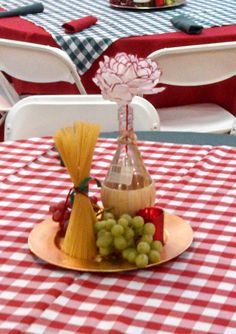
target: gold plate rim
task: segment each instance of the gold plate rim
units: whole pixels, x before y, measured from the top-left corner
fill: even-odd
[[[59,224],[50,219],[46,219],[34,227],[30,233],[28,239],[28,246],[32,253],[42,260],[57,267],[79,271],[88,272],[118,272],[134,270],[139,270],[136,266],[130,264],[126,261],[115,262],[107,261],[96,262],[96,261],[83,260],[74,258],[61,251],[57,246],[56,239],[59,229]],[[193,231],[190,225],[181,218],[181,217],[165,213],[164,218],[165,229],[168,235],[165,245],[161,254],[161,258],[159,262],[150,264],[146,267],[144,269],[162,264],[171,260],[183,253],[191,244],[193,240]]]
[[[176,0],[174,4],[162,6],[143,7],[129,6],[123,6],[110,3],[109,3],[111,7],[118,9],[127,9],[132,10],[130,9],[139,10],[160,10],[164,9],[173,8],[186,4],[186,0]]]

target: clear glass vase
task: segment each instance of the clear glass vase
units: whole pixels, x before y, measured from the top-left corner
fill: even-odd
[[[118,146],[102,186],[101,193],[101,197],[104,208],[110,208],[116,217],[124,213],[128,213],[133,216],[137,211],[146,207],[150,207],[154,205],[155,197],[155,185],[145,167],[136,142],[136,136],[133,129],[133,110],[131,104],[119,106],[118,110],[119,128]]]

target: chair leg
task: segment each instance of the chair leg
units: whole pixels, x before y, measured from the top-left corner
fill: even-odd
[[[236,135],[236,119],[235,119],[232,125],[232,127],[230,131],[230,135]]]
[[[0,111],[0,126],[4,123],[6,116],[7,112],[5,111]]]

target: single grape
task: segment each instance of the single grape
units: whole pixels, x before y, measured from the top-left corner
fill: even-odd
[[[102,229],[98,231],[97,234],[97,238],[99,238],[101,236],[105,235],[107,231],[105,230],[107,229]]]
[[[123,226],[118,224],[116,224],[112,227],[111,232],[114,237],[117,237],[123,235],[125,230]]]
[[[101,220],[101,221],[96,222],[94,226],[95,227],[95,231],[97,232],[103,229],[105,229],[106,225],[106,221],[105,220]]]
[[[137,237],[141,237],[142,236],[144,232],[143,231],[144,227],[140,227],[140,228],[134,230],[136,238]]]
[[[55,204],[51,204],[49,207],[49,213],[52,214],[57,210],[57,205]]]
[[[142,254],[146,254],[150,252],[151,247],[150,247],[149,243],[145,242],[146,241],[142,241],[138,243],[137,248],[138,253]]]
[[[150,245],[153,241],[153,236],[149,234],[145,234],[140,238],[139,242],[140,241],[148,242]]]
[[[147,266],[148,264],[148,260],[149,260],[147,255],[145,254],[138,254],[135,260],[136,266],[139,268],[143,268]]]
[[[131,248],[135,247],[136,249],[135,240],[133,237],[132,239],[128,239],[128,241],[126,238],[127,242],[127,247],[133,247]]]
[[[122,217],[118,219],[118,224],[124,227],[124,228],[128,227],[129,223],[129,221],[124,217]]]
[[[58,210],[54,211],[52,218],[53,220],[57,222],[61,222],[63,218],[63,211],[56,209]]]
[[[114,245],[115,249],[119,250],[119,251],[123,250],[127,247],[127,243],[126,239],[122,236],[118,236],[114,238]]]
[[[114,217],[113,213],[108,211],[104,211],[103,214],[103,219],[106,220],[110,219],[114,219]]]
[[[154,240],[151,244],[151,249],[156,250],[159,252],[161,252],[163,248],[163,246],[161,242],[162,241],[156,240]]]
[[[156,250],[152,249],[148,254],[149,261],[152,263],[156,263],[160,261],[160,253]]]
[[[112,248],[108,247],[99,247],[99,254],[104,257],[108,256],[108,254],[109,256],[112,250]]]
[[[133,221],[132,220],[132,218],[129,214],[125,213],[121,215],[120,218],[124,218],[125,219],[129,222]]]
[[[138,254],[136,249],[134,248],[128,248],[129,252],[128,250],[127,258],[126,258],[129,263],[134,264],[136,260],[137,254]]]
[[[155,225],[152,223],[145,223],[143,229],[143,234],[147,234],[154,235],[155,231]]]
[[[143,227],[144,223],[144,221],[143,217],[139,216],[135,216],[132,220],[132,225],[135,229],[139,229]]]
[[[122,255],[123,259],[126,259],[127,260],[129,252],[130,252],[130,248],[126,248],[122,251]]]
[[[65,201],[61,201],[56,204],[58,210],[64,210],[66,206],[66,205]]]
[[[111,246],[113,242],[113,238],[110,232],[106,232],[105,234],[104,232],[104,235],[98,237],[97,241],[96,243],[97,247],[107,247]]]
[[[125,232],[125,237],[127,241],[128,241],[134,238],[135,234],[133,230],[131,229],[133,228],[127,227],[126,226],[125,230],[124,234]]]
[[[63,214],[63,219],[62,217],[63,221],[65,221],[69,220],[71,212],[72,211],[70,211],[67,209],[66,209]]]
[[[108,218],[110,219],[106,220],[106,222],[105,226],[106,230],[110,231],[115,224],[116,226],[116,220],[112,218]]]

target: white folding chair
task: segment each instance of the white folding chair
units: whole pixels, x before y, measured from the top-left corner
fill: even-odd
[[[56,130],[77,120],[87,121],[101,124],[101,131],[105,132],[118,131],[117,104],[113,102],[103,99],[102,95],[38,95],[25,98],[16,103],[10,110],[7,115],[5,122],[4,140],[9,140],[26,139],[32,137],[50,136],[54,134]],[[134,111],[134,128],[138,131],[150,131],[159,130],[159,118],[155,108],[146,99],[137,96],[133,99],[132,104]]]
[[[236,73],[236,42],[227,42],[223,43],[217,43],[201,45],[167,48],[155,51],[149,55],[149,58],[157,62],[162,72],[160,83],[178,86],[197,86],[210,84],[222,81],[228,78],[233,77]],[[230,131],[235,117],[228,111],[218,105],[209,103],[204,103],[200,104],[196,104],[166,108],[159,108],[158,111],[160,119],[160,131],[187,131],[198,132],[221,133],[225,133]]]
[[[57,48],[44,45],[10,40],[4,39],[0,39],[0,71],[5,73],[17,79],[29,82],[40,83],[50,83],[62,81],[71,83],[76,85],[80,94],[86,94],[85,90],[76,69],[76,67],[68,55],[63,51]],[[0,101],[0,111],[7,112],[11,106],[18,101],[20,97],[1,72],[0,79],[0,92],[1,96]]]

